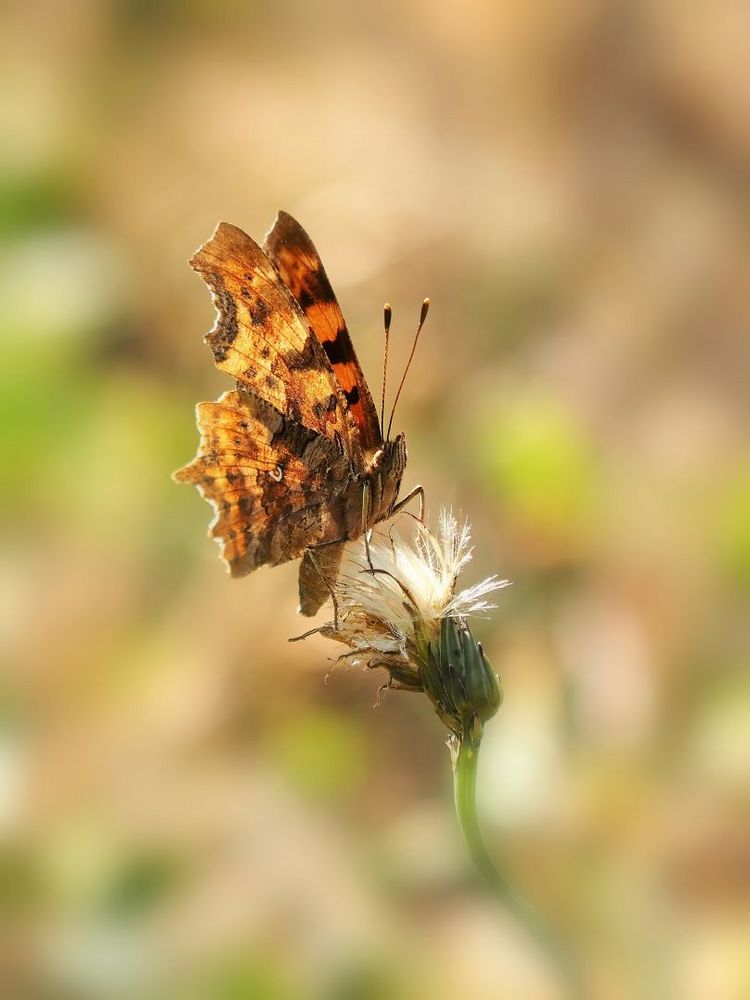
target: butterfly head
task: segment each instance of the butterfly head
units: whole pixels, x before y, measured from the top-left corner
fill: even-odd
[[[403,474],[405,469],[407,458],[405,435],[401,432],[392,440],[384,442],[381,450],[376,454],[373,464],[373,473],[379,475],[380,485],[380,509],[378,520],[393,508],[397,500]]]
[[[407,457],[407,453],[406,442],[404,433],[398,433],[394,439],[384,442],[382,449],[381,466],[394,473],[398,473],[399,479],[405,468]]]

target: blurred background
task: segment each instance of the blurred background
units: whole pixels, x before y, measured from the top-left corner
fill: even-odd
[[[211,511],[195,492],[168,477],[195,454],[194,404],[230,388],[201,340],[214,318],[207,290],[185,261],[222,218],[261,238],[281,207],[298,217],[317,243],[375,393],[379,392],[382,302],[394,303],[393,373],[404,360],[423,296],[432,296],[432,312],[396,420],[411,449],[405,487],[424,483],[431,512],[448,503],[471,518],[476,548],[464,585],[494,571],[515,581],[491,619],[475,626],[504,682],[505,703],[486,734],[480,777],[481,816],[490,848],[524,892],[575,942],[596,997],[740,998],[750,995],[750,744],[748,594],[750,588],[749,9],[738,3],[407,1],[397,4],[144,0],[34,0],[2,7],[0,34],[4,82],[0,95],[0,433],[3,441],[2,686],[0,789],[3,997],[28,998],[544,998],[561,995],[542,959],[508,918],[472,888],[452,809],[450,765],[442,728],[423,697],[393,692],[373,711],[380,676],[350,668],[324,678],[338,649],[319,637],[287,645],[308,624],[296,615],[296,565],[230,580],[205,534]]]

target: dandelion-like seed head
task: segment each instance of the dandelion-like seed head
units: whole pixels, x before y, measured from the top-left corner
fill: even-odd
[[[321,629],[323,635],[347,645],[351,651],[343,656],[354,662],[387,669],[389,676],[387,687],[426,692],[442,720],[460,738],[469,726],[483,722],[496,711],[501,699],[499,684],[482,650],[472,637],[466,617],[483,614],[495,607],[488,597],[509,583],[493,576],[465,590],[457,591],[458,575],[472,557],[469,524],[460,524],[451,512],[442,510],[435,534],[418,521],[413,541],[405,541],[399,533],[375,534],[367,547],[363,542],[349,548],[333,593],[336,618]]]

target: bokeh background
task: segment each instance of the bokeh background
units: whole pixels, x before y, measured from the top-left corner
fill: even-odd
[[[494,571],[513,580],[492,619],[475,626],[505,684],[505,704],[486,735],[480,779],[482,819],[490,847],[509,875],[575,943],[596,997],[720,999],[750,996],[750,926],[748,592],[750,588],[750,243],[748,231],[750,17],[742,3],[406,1],[396,4],[146,0],[36,0],[3,6],[0,25],[0,250],[3,699],[0,786],[3,996],[15,998],[549,998],[560,992],[533,946],[471,883],[452,812],[450,767],[441,727],[422,697],[392,693],[373,711],[379,676],[348,669],[324,678],[336,649],[319,637],[287,645],[307,624],[297,617],[295,566],[230,580],[206,535],[209,507],[168,475],[195,453],[194,404],[229,387],[201,341],[214,316],[207,291],[185,261],[222,218],[260,238],[283,207],[311,231],[333,280],[366,372],[379,391],[382,301],[394,303],[394,373],[405,356],[423,295],[434,305],[396,422],[409,435],[408,485],[425,484],[431,511],[450,503],[472,519],[476,549],[465,583]]]

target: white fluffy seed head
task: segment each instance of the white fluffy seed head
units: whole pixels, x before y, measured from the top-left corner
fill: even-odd
[[[467,589],[456,592],[459,573],[471,559],[470,530],[467,522],[460,524],[451,511],[441,510],[436,534],[418,523],[413,541],[406,541],[396,532],[374,534],[369,546],[372,568],[368,562],[364,542],[348,547],[343,567],[335,586],[338,620],[325,626],[323,633],[344,643],[370,661],[417,668],[417,663],[424,657],[427,643],[437,641],[443,618],[482,614],[496,606],[488,600],[489,595],[508,585],[508,581],[492,576]]]

